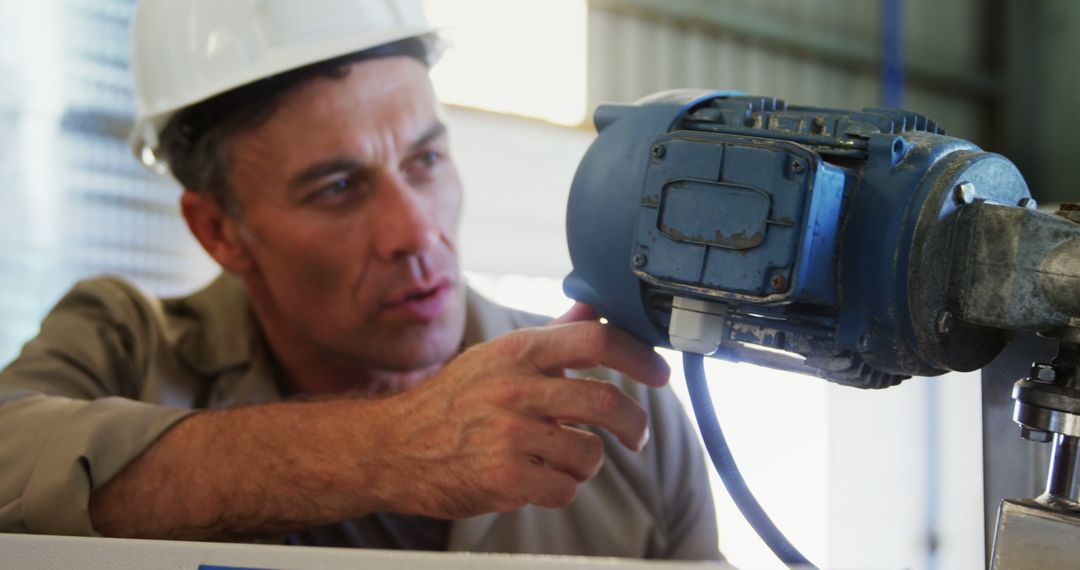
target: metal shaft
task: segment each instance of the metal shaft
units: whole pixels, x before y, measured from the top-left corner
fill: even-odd
[[[1054,497],[1076,502],[1080,501],[1080,475],[1077,464],[1080,457],[1080,438],[1070,436],[1062,434],[1056,434],[1051,459],[1051,463],[1047,481],[1046,494]]]

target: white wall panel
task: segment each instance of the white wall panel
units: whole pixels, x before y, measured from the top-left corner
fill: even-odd
[[[462,265],[468,271],[498,275],[506,274],[563,278],[571,268],[566,242],[565,213],[570,186],[577,164],[594,137],[590,131],[555,126],[536,121],[452,107],[447,116],[453,155],[465,186],[465,200],[460,235]]]

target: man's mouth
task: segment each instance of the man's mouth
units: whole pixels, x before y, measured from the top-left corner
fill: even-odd
[[[407,295],[401,302],[408,302],[417,301],[429,298],[437,293],[437,288],[433,288],[425,290],[419,292]]]
[[[382,306],[382,313],[412,320],[432,320],[438,318],[446,311],[452,296],[453,284],[450,279],[445,278],[433,284],[413,288],[393,297]]]

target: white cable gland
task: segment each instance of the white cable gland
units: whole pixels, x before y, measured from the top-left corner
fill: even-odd
[[[682,297],[674,297],[669,328],[669,336],[672,347],[681,351],[709,355],[716,352],[723,339],[725,309],[722,304]]]

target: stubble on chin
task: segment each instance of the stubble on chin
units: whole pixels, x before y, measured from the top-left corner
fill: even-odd
[[[368,338],[369,346],[373,351],[365,351],[367,360],[375,366],[401,373],[409,373],[434,368],[436,371],[459,354],[463,347],[465,334],[466,308],[464,288],[455,294],[457,298],[442,317],[427,323],[415,323],[389,330],[378,327]]]

